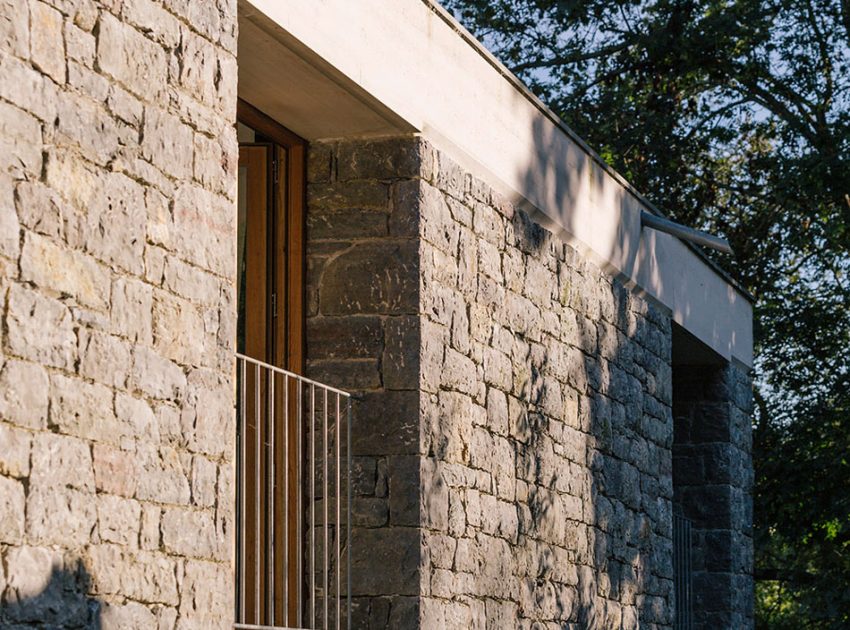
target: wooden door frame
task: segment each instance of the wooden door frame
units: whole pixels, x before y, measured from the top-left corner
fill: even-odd
[[[287,339],[287,348],[282,348],[274,342],[274,356],[267,357],[268,362],[298,374],[304,374],[305,350],[304,332],[306,323],[305,302],[306,258],[305,254],[306,170],[307,142],[240,97],[237,102],[237,120],[268,138],[287,152],[284,160],[276,148],[275,164],[284,163],[285,167],[274,166],[273,185],[278,216],[282,215],[281,210],[288,206],[288,225],[276,225],[277,237],[285,238],[286,260],[278,260],[275,251],[270,264],[287,269],[287,274],[274,273],[274,292],[278,297],[278,313],[284,313],[286,317],[278,317],[274,326],[274,339]]]
[[[267,318],[271,334],[265,335],[270,348],[261,359],[301,376],[304,372],[305,354],[305,274],[306,268],[305,241],[306,187],[306,141],[281,125],[244,100],[237,101],[237,120],[262,136],[261,143],[271,142],[272,168],[270,174],[271,206],[274,212],[268,228],[273,235],[274,249],[267,249],[267,273],[270,280],[265,300],[277,296],[268,306],[270,314]],[[281,563],[281,556],[275,555],[273,571],[277,574],[284,570],[289,590],[286,594],[276,580],[274,590],[274,624],[294,625],[299,616],[298,602],[293,592],[299,579],[297,558],[301,547],[298,537],[300,517],[295,507],[300,505],[300,467],[297,456],[300,451],[296,446],[301,433],[294,423],[287,422],[282,426],[292,447],[286,460],[283,454],[275,453],[275,467],[286,467],[290,483],[286,490],[286,504],[291,506],[285,518],[277,506],[273,519],[275,536],[281,536],[286,529],[288,568]],[[282,417],[296,417],[297,400],[295,383],[290,379],[288,393],[283,386],[275,389],[275,406],[285,407],[284,400],[289,400],[289,408]],[[284,612],[283,601],[289,602]],[[279,342],[286,339],[286,346]]]

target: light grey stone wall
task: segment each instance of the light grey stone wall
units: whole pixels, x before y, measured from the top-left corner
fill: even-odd
[[[462,171],[443,153],[435,153],[431,171],[410,187],[419,200],[422,278],[421,384],[424,451],[423,468],[423,627],[663,628],[672,625],[671,459],[671,326],[669,315],[624,288],[487,187]]]
[[[311,374],[359,393],[355,414],[354,589],[358,627],[487,628],[517,627],[664,628],[672,624],[672,502],[671,327],[669,316],[612,280],[426,142],[414,137],[371,141],[332,142],[312,145],[308,204],[309,308],[307,351]]]
[[[139,628],[228,628],[232,620],[233,450],[233,385],[236,144],[234,126],[236,98],[236,1],[131,0],[1,0],[0,9],[0,427],[0,626]]]
[[[752,410],[752,389],[750,376],[736,365],[727,364],[722,366],[686,365],[674,366],[674,498],[676,509],[693,522],[694,618],[696,630],[754,628],[753,607],[753,586],[752,493],[753,481],[751,416]]]

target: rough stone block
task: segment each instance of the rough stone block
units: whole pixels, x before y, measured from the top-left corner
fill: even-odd
[[[129,434],[126,427],[117,419],[114,410],[114,396],[112,390],[102,385],[92,384],[77,378],[69,378],[55,373],[50,380],[50,424],[55,426],[62,432],[79,437],[112,443],[119,443],[121,438]]]
[[[56,145],[78,150],[88,159],[100,165],[105,165],[115,157],[120,146],[135,134],[125,134],[102,104],[108,93],[108,83],[99,75],[72,63],[70,69],[69,78],[88,96],[83,96],[69,92],[60,92],[57,104],[57,123],[54,138]]]
[[[81,375],[106,385],[121,388],[126,385],[131,366],[131,354],[130,345],[117,337],[95,331],[81,330],[79,335],[80,341],[80,365],[79,370]]]
[[[385,326],[385,345],[382,364],[384,386],[391,389],[412,389],[417,387],[419,382],[419,363],[418,359],[420,345],[419,326],[418,317],[394,317],[386,319]]]
[[[2,152],[0,159],[0,170],[11,174],[16,177],[37,177],[40,173],[42,166],[41,126],[39,121],[30,114],[19,108],[5,103],[0,103],[0,148]]]
[[[28,539],[43,544],[67,547],[78,547],[89,543],[92,531],[96,522],[96,509],[95,496],[90,493],[56,485],[51,487],[36,487],[30,490],[27,498],[26,517],[26,528]]]
[[[30,46],[29,16],[25,6],[21,7],[16,0],[4,0],[0,5],[0,13],[6,17],[0,24],[0,48],[18,57],[27,58],[29,54]]]
[[[419,529],[414,528],[393,527],[374,529],[352,529],[352,596],[392,594],[415,596],[419,594],[420,539]],[[378,566],[383,567],[382,572],[374,569]]]
[[[103,630],[117,629],[126,630],[144,630],[158,626],[157,617],[145,606],[139,603],[131,602],[120,604],[105,602],[100,610],[100,623]]]
[[[193,134],[191,128],[185,125],[175,116],[157,107],[147,107],[145,111],[142,148],[142,156],[160,169],[178,179],[186,179],[191,177],[193,168]]]
[[[227,565],[198,561],[187,561],[180,586],[180,628],[202,628],[228,626],[231,622],[233,605],[232,573]]]
[[[211,370],[200,369],[190,372],[187,381],[186,403],[182,410],[181,421],[182,431],[190,450],[216,457],[223,457],[231,452],[235,439],[235,415],[233,411],[233,385],[231,379]]]
[[[446,348],[441,381],[442,385],[447,388],[452,389],[474,396],[479,393],[478,369],[472,360],[463,355],[451,348]]]
[[[30,3],[31,36],[30,47],[31,58],[34,65],[57,82],[61,84],[65,82],[66,65],[62,15],[53,8],[42,2],[37,1]]]
[[[150,406],[145,400],[132,397],[122,392],[117,392],[115,399],[115,414],[124,434],[154,443],[159,442],[159,433],[156,419],[153,411]]]
[[[24,430],[16,428],[5,423],[0,423],[0,474],[16,478],[28,477],[30,467],[31,434]]]
[[[352,448],[356,455],[375,455],[414,454],[419,452],[419,394],[414,391],[389,391],[383,392],[368,393],[353,401]]]
[[[160,536],[161,508],[156,505],[142,503],[141,524],[139,542],[141,548],[148,550],[156,550],[160,548]]]
[[[339,211],[349,209],[369,209],[387,211],[389,199],[389,187],[382,182],[366,180],[347,182],[338,182],[326,184],[317,184],[308,188],[308,207],[313,211],[321,211],[326,210]]]
[[[21,255],[21,277],[43,288],[74,296],[82,305],[101,310],[106,308],[109,302],[109,272],[98,264],[90,257],[81,252],[69,249],[37,234],[28,233],[24,238],[24,245]]]
[[[307,355],[311,360],[332,359],[353,359],[378,357],[383,347],[383,329],[380,317],[374,316],[347,316],[343,317],[308,317],[306,330],[307,346]]]
[[[127,337],[130,341],[143,345],[150,345],[152,341],[152,326],[153,292],[150,286],[137,280],[129,278],[117,278],[112,284],[111,326],[114,333]]]
[[[11,177],[4,173],[0,173],[0,255],[16,261],[20,250],[20,223],[15,207],[13,181]]]
[[[37,364],[14,360],[8,360],[0,371],[0,417],[12,423],[34,429],[45,428],[47,419],[49,382],[45,369]]]
[[[174,49],[180,44],[180,22],[175,16],[164,9],[161,3],[150,0],[123,0],[121,7],[121,15],[124,20],[146,33],[167,49]]]
[[[88,553],[90,565],[93,592],[101,594],[118,595],[144,602],[177,605],[179,601],[176,574],[176,560],[160,553],[128,550],[114,544],[103,544],[90,547]]]
[[[135,453],[112,446],[103,444],[95,444],[92,449],[92,455],[95,483],[97,490],[102,492],[129,497],[134,496],[138,478],[138,470]]]
[[[137,182],[120,173],[110,173],[101,177],[98,190],[88,208],[86,232],[86,249],[101,260],[120,269],[139,276],[144,272],[143,257],[146,224],[145,211],[144,190]]]
[[[34,488],[52,487],[53,486],[68,487],[92,493],[95,487],[90,448],[86,442],[72,437],[46,433],[37,433],[33,438],[32,465],[30,482]]]
[[[13,545],[22,543],[24,533],[25,497],[23,484],[19,481],[5,477],[0,476],[0,542]]]
[[[205,511],[175,507],[168,507],[163,510],[161,522],[162,540],[164,548],[170,553],[177,556],[212,559],[224,559],[228,551],[223,549],[218,538],[213,516],[210,511]]]
[[[141,508],[139,503],[133,500],[111,495],[97,495],[98,532],[101,542],[109,542],[131,547],[138,546]]]
[[[388,463],[389,499],[390,522],[395,526],[408,526],[415,527],[420,524],[420,502],[419,498],[421,491],[420,460],[419,456],[408,456],[404,457],[390,457]]]
[[[154,290],[153,323],[154,349],[163,356],[183,365],[200,365],[205,345],[204,333],[205,327],[202,311],[193,304],[163,291]]]
[[[14,283],[9,290],[7,323],[8,329],[7,342],[14,353],[40,364],[67,369],[72,368],[76,357],[76,341],[71,314],[68,308],[60,302],[45,296],[34,290]]]
[[[186,390],[187,385],[186,376],[182,369],[174,363],[162,357],[152,350],[138,345],[133,352],[133,364],[130,382],[133,387],[143,393],[155,398],[166,400],[180,400]]]
[[[415,243],[410,242],[392,243],[375,242],[358,244],[328,264],[323,274],[320,289],[320,312],[330,315],[355,314],[402,314],[415,312],[418,302],[419,276]]]
[[[235,200],[231,201],[196,186],[187,184],[180,187],[175,193],[173,207],[174,231],[174,247],[186,260],[229,279],[235,276],[235,241],[234,235],[236,214]],[[168,147],[173,140],[167,138]]]
[[[69,66],[71,62],[76,62],[85,68],[89,69],[93,68],[96,55],[96,39],[93,35],[69,21],[66,21],[64,27],[65,44]],[[107,79],[102,79],[105,84]]]
[[[35,70],[28,64],[7,54],[0,54],[0,96],[34,115],[42,121],[53,123],[55,115],[57,89],[54,83]]]
[[[101,70],[118,81],[125,87],[145,99],[151,101],[156,101],[164,95],[163,90],[168,73],[166,55],[163,49],[130,26],[123,23],[109,13],[103,12],[100,17],[97,53],[99,66]]]
[[[418,177],[420,172],[421,158],[420,152],[422,148],[418,141],[407,138],[388,138],[368,141],[341,142],[337,151],[337,175],[340,181],[369,179],[410,178]]]
[[[215,50],[207,41],[188,30],[184,28],[181,34],[181,68],[179,80],[182,86],[196,98],[205,104],[214,106],[216,102],[216,75],[218,68]]]
[[[192,462],[191,481],[192,501],[195,506],[208,507],[215,505],[216,493],[217,467],[215,463],[201,456],[194,456]]]
[[[175,450],[165,447],[157,448],[151,445],[137,444],[137,460],[138,470],[136,493],[136,499],[165,503],[187,505],[190,500],[190,489],[187,471],[183,468],[178,454]]]

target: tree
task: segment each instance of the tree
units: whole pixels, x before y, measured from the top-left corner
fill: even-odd
[[[760,622],[771,627],[845,628],[850,622],[850,476],[847,471],[850,448],[850,285],[850,0],[446,0],[447,7],[608,162],[662,209],[681,222],[727,236],[736,252],[735,259],[717,258],[721,265],[756,297],[757,406],[755,422],[757,611]]]

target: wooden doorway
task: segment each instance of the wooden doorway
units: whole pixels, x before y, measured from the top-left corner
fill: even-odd
[[[303,374],[304,350],[304,277],[305,141],[242,100],[238,104],[239,172],[237,238],[237,352],[251,358],[297,374]],[[301,580],[299,515],[300,469],[296,444],[302,435],[294,421],[295,384],[258,366],[237,374],[239,414],[246,420],[238,424],[239,464],[237,472],[238,517],[237,538],[237,619],[244,624],[294,626],[298,620],[298,598],[292,595]]]

